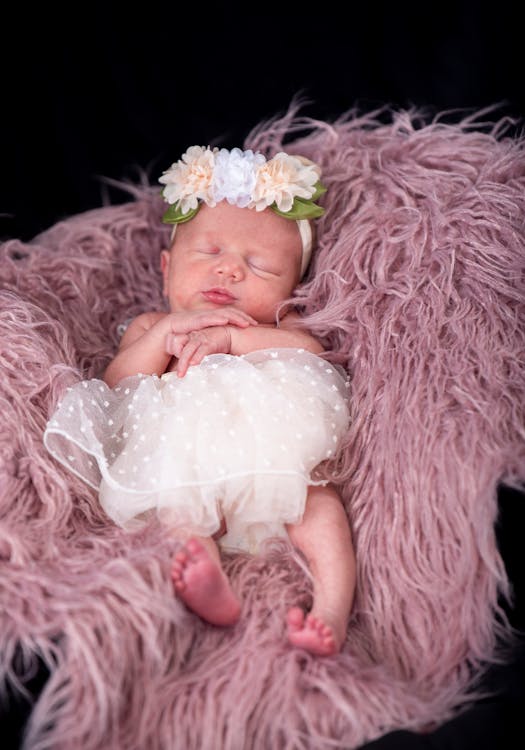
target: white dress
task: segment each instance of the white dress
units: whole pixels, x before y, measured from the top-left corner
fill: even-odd
[[[298,523],[302,518],[308,485],[322,483],[311,475],[317,465],[335,455],[348,424],[348,382],[342,370],[303,349],[267,349],[240,356],[221,354],[207,356],[200,365],[191,367],[182,379],[175,374],[128,376],[112,389],[99,379],[83,381],[68,390],[46,428],[43,441],[54,457],[98,491],[103,508],[116,523],[132,529],[154,512],[183,535],[213,536],[225,519],[228,533],[219,540],[223,547],[255,552],[264,538],[286,535],[285,524]]]

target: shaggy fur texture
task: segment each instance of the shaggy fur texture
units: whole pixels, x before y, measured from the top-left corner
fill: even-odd
[[[499,482],[515,486],[525,479],[524,367],[525,357],[524,271],[525,159],[522,139],[505,137],[503,122],[486,129],[475,118],[455,124],[425,123],[414,113],[394,113],[388,125],[375,116],[350,114],[333,123],[304,121],[292,109],[285,117],[259,126],[245,143],[270,155],[283,148],[315,159],[323,167],[326,213],[317,226],[319,244],[309,276],[298,293],[310,327],[352,374],[353,418],[339,463],[334,468],[352,524],[358,560],[357,598],[343,653],[333,658],[315,658],[285,644],[284,617],[289,606],[309,600],[310,582],[300,559],[285,544],[271,546],[262,557],[232,556],[225,562],[234,586],[243,598],[243,616],[236,628],[220,629],[203,624],[174,598],[169,573],[174,544],[156,524],[134,535],[114,527],[100,510],[95,493],[53,461],[41,444],[45,423],[66,386],[81,378],[98,376],[117,347],[119,322],[162,304],[158,255],[168,239],[157,188],[137,187],[133,201],[72,217],[26,244],[13,240],[1,246],[0,393],[4,422],[0,435],[1,679],[20,689],[38,653],[52,672],[27,728],[26,748],[101,750],[251,749],[300,750],[356,746],[395,727],[423,729],[447,719],[470,698],[484,663],[497,659],[497,639],[509,634],[499,599],[509,595],[506,574],[495,543],[496,491]]]

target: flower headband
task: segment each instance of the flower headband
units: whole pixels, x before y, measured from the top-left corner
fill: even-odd
[[[327,190],[320,182],[320,170],[317,165],[303,157],[294,156],[281,152],[268,161],[262,154],[236,148],[232,150],[191,146],[158,180],[167,186],[161,191],[165,200],[170,205],[163,217],[164,222],[176,225],[189,220],[195,216],[203,202],[212,208],[225,198],[230,204],[260,211],[270,207],[278,215],[297,221],[303,247],[301,277],[308,266],[312,248],[312,234],[309,220],[321,216],[325,210],[314,202]]]

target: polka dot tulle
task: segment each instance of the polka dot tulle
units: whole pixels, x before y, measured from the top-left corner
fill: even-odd
[[[69,390],[46,427],[45,445],[56,458],[98,491],[103,508],[116,523],[130,528],[144,522],[151,511],[186,534],[211,535],[218,530],[224,517],[228,530],[222,546],[253,551],[264,537],[284,535],[284,524],[298,522],[303,514],[307,485],[313,483],[312,472],[319,463],[334,456],[348,423],[348,384],[341,371],[319,357],[301,349],[269,349],[238,357],[222,354],[207,356],[201,364],[190,368],[183,379],[171,372],[161,376],[139,375],[126,378],[112,389],[98,379],[80,382]]]

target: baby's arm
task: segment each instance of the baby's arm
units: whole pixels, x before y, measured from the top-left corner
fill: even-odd
[[[306,330],[291,326],[291,316],[286,316],[281,322],[279,327],[267,325],[250,326],[241,330],[237,330],[228,325],[231,339],[230,354],[239,355],[266,348],[302,348],[315,354],[321,354],[324,350],[322,345]]]
[[[166,337],[175,334],[185,334],[202,328],[232,326],[231,328],[256,325],[256,321],[241,311],[228,308],[228,310],[169,313],[152,312],[140,315],[132,321],[122,338],[118,352],[103,374],[105,382],[112,387],[125,377],[139,373],[161,375],[166,371],[172,356],[166,349]]]
[[[151,374],[160,372],[163,367],[167,367],[170,357],[158,344],[162,336],[163,322],[166,316],[161,313],[152,313],[141,314],[130,323],[121,340],[118,352],[105,371],[103,378],[109,387],[113,387],[126,376],[141,372]]]
[[[279,327],[263,324],[241,328],[231,325],[195,330],[186,336],[176,336],[172,337],[170,352],[178,358],[177,367],[177,373],[181,378],[186,374],[188,367],[199,364],[206,355],[217,353],[227,353],[235,355],[246,354],[253,351],[269,348],[301,348],[316,354],[323,353],[323,347],[308,331],[292,326],[292,321],[298,317],[291,313],[282,320]]]

